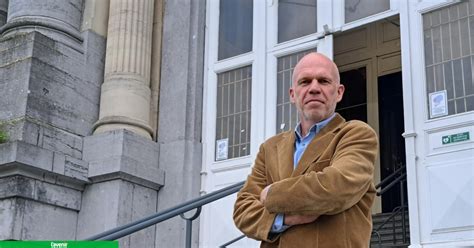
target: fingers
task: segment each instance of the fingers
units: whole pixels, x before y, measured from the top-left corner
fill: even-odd
[[[295,225],[306,224],[313,222],[318,218],[318,216],[300,215],[285,215],[284,220],[284,224],[287,225],[291,226]]]
[[[265,201],[269,190],[271,186],[272,185],[269,185],[267,186],[261,191],[260,196],[260,201],[263,205]]]

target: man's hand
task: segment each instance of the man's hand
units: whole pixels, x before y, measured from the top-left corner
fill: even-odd
[[[284,224],[290,226],[310,223],[315,221],[319,216],[300,215],[285,215],[284,220]]]
[[[285,215],[284,220],[284,224],[290,226],[304,224],[310,223],[316,220],[319,216],[319,215],[314,216],[306,215]],[[260,195],[260,199],[259,199],[262,204],[264,204],[269,190],[270,190],[271,185],[272,184],[268,185],[261,191]]]
[[[261,191],[260,196],[260,201],[263,205],[265,201],[269,190],[271,186],[271,185],[272,184],[268,185]]]

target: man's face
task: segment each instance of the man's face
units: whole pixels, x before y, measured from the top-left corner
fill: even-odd
[[[290,100],[297,108],[301,122],[305,122],[309,124],[314,124],[327,118],[334,113],[336,105],[342,98],[344,91],[344,86],[339,83],[339,74],[337,68],[333,62],[326,57],[320,54],[312,53],[304,57],[297,65],[294,71],[292,88],[290,88]]]

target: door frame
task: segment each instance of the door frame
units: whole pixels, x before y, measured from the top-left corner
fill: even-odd
[[[433,165],[433,161],[430,162],[431,137],[436,132],[474,125],[474,113],[469,112],[432,119],[428,119],[428,108],[426,84],[422,14],[458,3],[461,1],[437,0],[424,1],[418,2],[406,0],[400,3],[400,21],[402,56],[402,73],[405,129],[406,161],[410,230],[411,247],[443,247],[456,245],[455,240],[462,236],[462,230],[444,230],[438,233],[432,229],[432,215],[433,207],[429,204],[433,195],[430,195],[430,180],[428,168]],[[459,245],[464,245],[461,241]]]
[[[219,10],[219,0],[206,0],[206,15],[204,73],[202,142],[203,146],[202,155],[201,186],[201,194],[205,194],[239,181],[244,179],[250,171],[259,146],[265,139],[275,134],[276,112],[276,82],[276,61],[279,56],[315,47],[318,51],[333,59],[334,33],[352,29],[391,16],[398,14],[398,0],[390,0],[391,9],[347,24],[344,23],[344,0],[327,1],[323,0],[318,0],[317,17],[317,24],[319,32],[276,45],[277,15],[278,0],[254,0],[253,19],[253,51],[221,61],[217,61]],[[215,161],[215,130],[217,73],[236,68],[244,65],[252,65],[251,128],[251,151],[248,156],[221,161]],[[212,222],[213,216],[209,207],[204,207],[200,224],[200,245],[209,245],[216,241],[211,238]],[[225,219],[221,224],[232,228],[231,220]],[[238,234],[237,230],[230,230],[229,235]]]

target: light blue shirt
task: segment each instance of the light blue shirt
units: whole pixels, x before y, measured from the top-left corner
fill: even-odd
[[[301,132],[301,126],[299,122],[295,129],[295,133],[296,137],[295,141],[294,162],[294,168],[296,168],[300,159],[307,147],[313,139],[320,131],[323,128],[334,118],[335,114],[326,119],[312,126],[309,130],[306,136],[302,137]],[[289,226],[283,224],[284,218],[284,214],[277,214],[275,218],[274,222],[270,231],[272,233],[280,233],[285,231]]]

